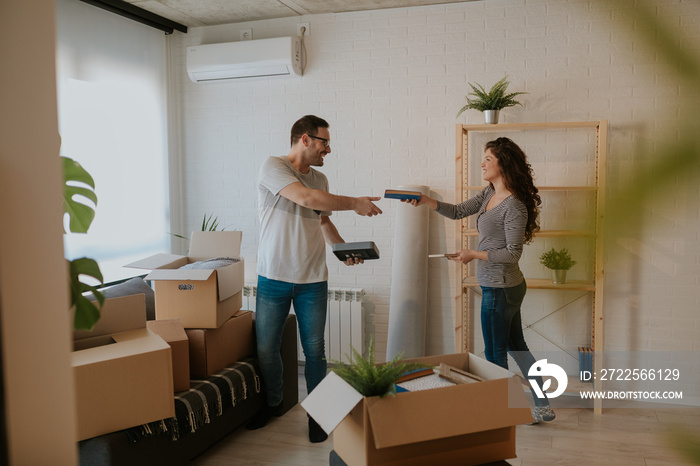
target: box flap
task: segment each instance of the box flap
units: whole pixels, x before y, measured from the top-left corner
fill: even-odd
[[[164,319],[160,320],[146,321],[147,328],[157,334],[167,342],[188,341],[188,338],[180,319]]]
[[[302,406],[309,414],[323,429],[329,435],[346,416],[364,397],[344,380],[334,372],[330,372],[311,393],[301,402]]]
[[[159,253],[144,259],[141,259],[126,265],[123,267],[153,270],[162,268],[175,269],[187,264],[188,261],[186,256],[162,253]]]
[[[151,271],[145,278],[145,280],[161,280],[184,281],[203,281],[208,280],[211,275],[216,271],[214,270],[192,269],[159,269]]]
[[[244,281],[244,261],[241,257],[241,261],[223,268],[217,269],[218,288],[219,300],[222,301],[234,295],[243,289]]]
[[[145,353],[157,350],[169,350],[170,346],[160,337],[146,328],[124,332],[112,335],[115,344],[111,344],[72,352],[72,363],[73,367],[89,364],[97,363],[108,360],[118,359],[137,354]]]
[[[491,380],[498,379],[504,379],[512,376],[515,374],[508,370],[470,353],[469,356],[466,369],[475,374],[483,378]]]
[[[130,295],[106,299],[103,306],[100,314],[100,318],[91,330],[73,330],[73,339],[78,340],[113,334],[146,327],[146,311],[145,294],[140,294]]]
[[[198,261],[221,257],[238,258],[240,254],[242,235],[242,231],[196,231],[192,233],[190,243],[189,256],[192,261]]]

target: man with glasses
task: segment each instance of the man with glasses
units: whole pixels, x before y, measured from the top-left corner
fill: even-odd
[[[263,427],[272,417],[281,415],[283,394],[282,365],[280,350],[283,326],[293,303],[298,322],[300,338],[305,357],[305,378],[309,394],[326,375],[324,331],[326,316],[327,289],[326,244],[343,243],[344,241],[329,217],[334,210],[353,210],[359,215],[372,217],[383,212],[373,203],[380,197],[348,197],[329,194],[327,177],[312,167],[323,166],[325,157],[331,152],[329,126],[325,120],[313,115],[307,115],[295,122],[291,130],[291,148],[288,156],[270,157],[263,163],[258,182],[258,205],[261,227],[257,271],[256,326],[257,352],[263,379],[267,392],[267,404],[246,426],[251,430]],[[313,419],[309,417],[309,437],[311,442],[323,442],[328,436]],[[362,263],[360,258],[346,260],[347,266]]]

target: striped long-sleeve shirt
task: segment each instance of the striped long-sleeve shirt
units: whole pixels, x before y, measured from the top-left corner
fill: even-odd
[[[479,238],[478,250],[487,252],[487,261],[479,260],[477,268],[477,280],[481,286],[500,288],[505,288],[519,285],[524,278],[518,264],[523,249],[524,235],[528,217],[527,208],[522,202],[511,195],[494,207],[487,211],[486,207],[494,192],[492,187],[488,186],[475,196],[457,205],[439,202],[436,212],[451,219],[460,219],[477,213],[477,227]]]

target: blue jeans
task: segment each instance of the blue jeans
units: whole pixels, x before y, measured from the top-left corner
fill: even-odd
[[[508,353],[515,360],[523,375],[527,378],[530,367],[536,362],[525,341],[522,330],[521,315],[521,305],[527,290],[526,282],[524,280],[521,284],[507,288],[482,287],[482,304],[481,315],[482,329],[485,346],[485,356],[487,360],[508,370]],[[539,399],[531,388],[536,406],[547,406],[549,403],[547,399]],[[541,389],[543,382],[541,377],[535,377]]]
[[[308,394],[312,391],[326,375],[327,368],[324,335],[326,316],[328,285],[326,281],[308,284],[297,284],[268,279],[262,276],[258,276],[255,326],[256,330],[257,352],[263,379],[267,393],[267,405],[278,406],[283,401],[283,369],[280,351],[284,325],[293,302],[299,329],[299,334],[306,362],[305,375]]]

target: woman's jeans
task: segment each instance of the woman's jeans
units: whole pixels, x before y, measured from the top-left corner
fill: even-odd
[[[308,284],[297,284],[268,279],[262,276],[258,276],[255,325],[256,331],[257,353],[264,383],[267,391],[267,405],[277,407],[283,400],[283,373],[282,358],[280,353],[283,328],[293,302],[299,329],[299,334],[305,358],[305,376],[308,394],[326,377],[327,364],[325,353],[324,333],[326,317],[328,285],[326,281]]]
[[[510,354],[516,362],[525,378],[528,378],[528,372],[535,360],[524,339],[521,320],[521,305],[527,290],[526,282],[523,280],[522,284],[507,288],[482,287],[482,300],[481,319],[483,336],[485,344],[485,356],[487,360],[508,370],[508,354]],[[539,399],[531,388],[536,406],[547,406],[549,403],[547,399]],[[537,384],[542,388],[542,377],[536,377]]]

